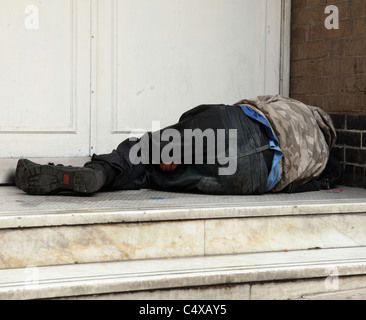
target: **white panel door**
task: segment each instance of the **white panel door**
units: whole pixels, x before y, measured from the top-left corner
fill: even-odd
[[[153,121],[160,121],[162,127],[177,121],[181,113],[199,104],[214,103],[233,104],[241,99],[263,94],[277,94],[280,88],[281,13],[284,0],[109,0],[99,0],[94,3],[93,11],[98,23],[93,25],[94,40],[92,53],[97,59],[93,69],[92,86],[95,93],[92,102],[93,107],[91,146],[96,153],[108,153],[133,132],[151,130]]]
[[[23,157],[45,161],[62,157],[62,163],[82,164],[93,153],[108,153],[131,134],[136,135],[152,128],[152,121],[158,121],[162,127],[176,122],[182,113],[198,104],[215,103],[231,104],[243,98],[248,98],[261,94],[272,94],[279,93],[281,74],[281,29],[283,4],[288,0],[45,0],[1,0],[0,15],[0,183],[11,181],[17,159]]]
[[[44,1],[14,0],[1,0],[0,15],[0,111],[0,158],[39,157],[72,157],[89,155],[90,117],[90,0],[48,0]]]

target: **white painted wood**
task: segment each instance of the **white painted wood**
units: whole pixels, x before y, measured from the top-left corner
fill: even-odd
[[[291,40],[291,0],[282,0],[282,15],[281,38],[281,57],[280,76],[280,94],[285,96],[289,96],[290,90],[290,56],[291,52],[290,48]]]
[[[97,53],[96,80],[96,137],[92,137],[94,153],[107,153],[132,133],[141,132],[152,129],[152,121],[160,121],[162,127],[176,122],[182,112],[197,105],[207,103],[221,103],[232,104],[241,99],[263,94],[279,94],[282,7],[281,0],[232,0],[228,1],[214,0],[185,1],[171,0],[138,0],[134,1],[122,0],[98,1]]]
[[[0,16],[0,68],[2,75],[0,82],[0,146],[0,183],[12,182],[13,164],[19,158],[42,158],[46,163],[48,158],[68,158],[67,162],[78,163],[94,153],[108,153],[127,137],[152,129],[152,121],[160,121],[161,127],[176,122],[181,114],[188,109],[203,103],[233,103],[241,99],[263,94],[283,93],[288,81],[288,58],[281,59],[281,55],[287,57],[283,42],[288,36],[289,0],[189,0],[185,1],[173,0],[54,0],[39,2],[31,5],[25,0],[4,0]]]
[[[1,158],[8,158],[24,156],[31,157],[87,156],[89,152],[90,84],[90,33],[89,28],[90,18],[89,1],[81,0],[57,0],[38,2],[27,11],[29,1],[19,0],[3,0],[0,15],[0,68],[2,75],[0,79],[0,99],[1,103],[0,132]],[[38,29],[31,29],[25,23],[32,22],[34,11],[38,11]]]

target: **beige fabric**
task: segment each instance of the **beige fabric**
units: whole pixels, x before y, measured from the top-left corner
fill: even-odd
[[[279,181],[272,191],[277,192],[282,190],[291,183],[303,184],[319,176],[325,168],[329,158],[330,151],[336,140],[336,132],[332,121],[328,114],[318,107],[309,106],[299,101],[281,96],[277,95],[273,96],[260,96],[254,99],[248,100],[242,100],[234,105],[247,105],[267,118],[279,140],[279,144],[284,156],[280,162],[281,176]]]

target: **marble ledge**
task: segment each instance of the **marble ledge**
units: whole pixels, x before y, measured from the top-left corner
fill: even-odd
[[[260,252],[278,252],[324,248],[366,247],[366,214],[352,214],[340,215],[334,214],[325,216],[317,215],[303,217],[302,216],[261,217],[246,219],[239,218],[203,220],[149,222],[139,223],[101,224],[89,225],[15,229],[0,229],[0,269],[22,267],[31,265],[36,266],[113,261],[196,256],[238,254]]]
[[[366,252],[364,248],[341,248],[343,249],[311,250],[290,252],[262,253],[239,255],[170,259],[143,261],[136,261],[84,264],[18,269],[0,270],[0,299],[35,299],[83,296],[97,294],[105,298],[140,299],[165,299],[169,298],[188,299],[201,299],[205,297],[213,299],[226,297],[232,299],[286,299],[297,298],[304,294],[337,289],[328,287],[327,279],[336,267],[339,278],[338,290],[358,288],[365,282]],[[203,296],[205,285],[217,292],[206,292],[207,296]],[[36,277],[36,283],[29,282],[33,272]],[[226,287],[216,287],[223,284]],[[93,300],[98,297],[90,296]]]
[[[256,196],[218,196],[183,194],[146,190],[108,193],[101,193],[91,197],[60,196],[36,197],[28,196],[14,188],[6,187],[0,187],[0,229],[57,226],[120,223],[131,223],[188,220],[199,220],[229,218],[263,217],[331,214],[366,213],[366,190],[347,188],[332,192],[322,191],[291,195],[283,194]]]
[[[268,206],[238,207],[195,208],[167,209],[161,209],[121,210],[90,210],[70,212],[61,210],[57,211],[29,212],[22,212],[0,213],[0,229],[58,226],[86,225],[95,224],[124,223],[154,222],[169,221],[192,220],[224,219],[229,218],[275,217],[278,216],[294,216],[360,213],[366,213],[366,203],[360,203],[326,204],[306,204]]]

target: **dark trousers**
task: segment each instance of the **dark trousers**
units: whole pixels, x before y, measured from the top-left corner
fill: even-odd
[[[186,192],[198,192],[210,194],[260,194],[266,192],[267,180],[273,157],[273,153],[269,148],[269,138],[260,124],[245,115],[239,107],[222,105],[201,105],[184,113],[176,124],[154,133],[149,132],[139,139],[128,139],[124,141],[110,154],[96,155],[85,166],[104,170],[108,176],[105,189],[116,190],[122,190],[147,188],[163,190]],[[159,152],[166,148],[174,150],[180,147],[180,153],[173,161],[180,164],[175,170],[166,172],[161,170],[151,150],[157,147]],[[214,142],[201,136],[186,140],[187,132],[192,133],[194,129],[199,129],[201,133],[208,129],[210,133],[214,132]],[[168,128],[180,133],[181,140],[177,141],[166,141],[161,136]],[[140,152],[139,156],[145,159],[144,163],[136,163],[130,153],[132,148],[136,148],[138,144],[147,147]],[[197,157],[196,146],[201,147],[201,155],[197,164]],[[216,150],[214,159],[210,150]],[[190,157],[187,157],[187,150],[191,150]],[[229,165],[236,168],[228,170]],[[218,140],[222,144],[219,149]],[[231,152],[234,145],[235,153]],[[187,163],[187,158],[192,160]]]

